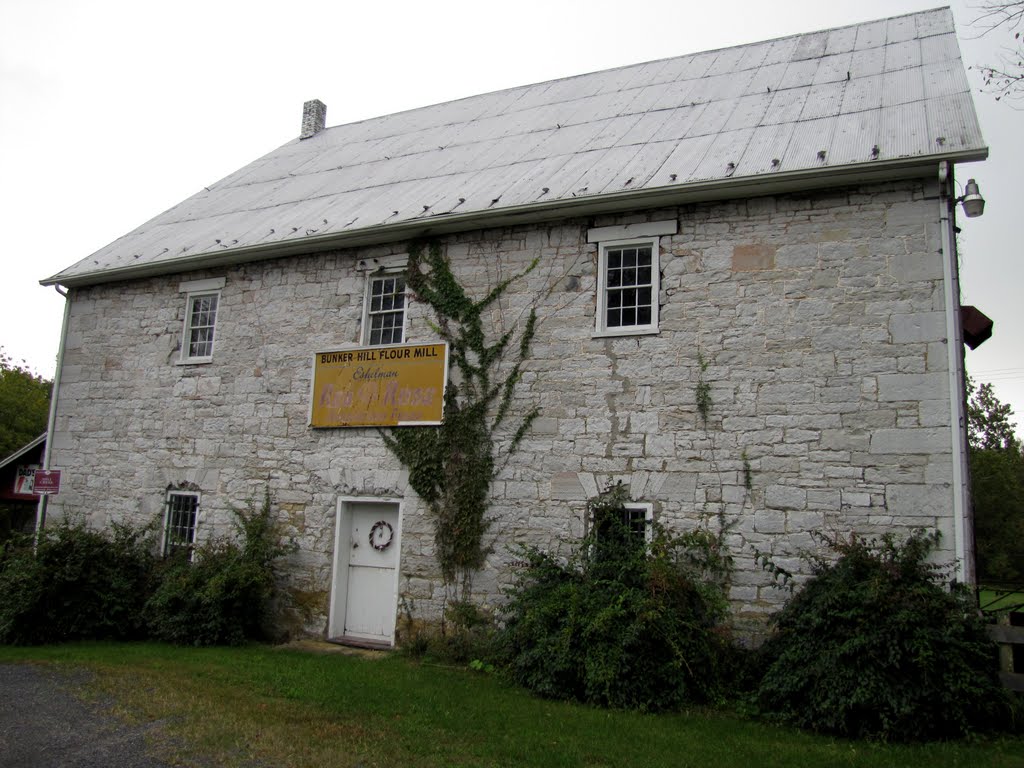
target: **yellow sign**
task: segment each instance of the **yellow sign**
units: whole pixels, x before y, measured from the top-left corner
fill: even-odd
[[[447,344],[419,345],[357,348],[332,352],[320,352],[315,355],[312,394],[311,427],[355,427],[441,424],[445,384],[447,380]]]

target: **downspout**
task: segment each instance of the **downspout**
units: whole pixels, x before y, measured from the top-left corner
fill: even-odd
[[[58,399],[70,311],[70,299],[67,291],[62,291],[59,285],[54,285],[56,291],[65,298],[65,304],[56,367],[51,393],[47,430],[47,435],[43,457],[42,469],[47,470],[51,468],[50,464],[53,442]],[[48,500],[48,494],[42,494],[37,505],[35,532],[35,538],[37,545],[45,525]]]
[[[975,566],[973,520],[968,480],[969,475],[963,343],[960,307],[959,269],[955,233],[955,213],[956,199],[953,193],[953,180],[950,166],[944,161],[939,164],[939,214],[944,276],[944,302],[946,310],[946,329],[953,470],[952,488],[954,551],[956,560],[955,573],[957,582],[971,585],[975,584]]]

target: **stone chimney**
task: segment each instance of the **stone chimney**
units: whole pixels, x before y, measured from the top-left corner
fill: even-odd
[[[324,129],[326,118],[326,106],[318,98],[304,103],[300,139],[306,139],[315,135]]]

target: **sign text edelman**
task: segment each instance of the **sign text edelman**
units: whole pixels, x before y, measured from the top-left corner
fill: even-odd
[[[428,344],[387,347],[374,347],[316,353],[314,362],[311,425],[315,427],[334,427],[399,426],[405,424],[441,424],[445,383],[447,379],[447,344]]]

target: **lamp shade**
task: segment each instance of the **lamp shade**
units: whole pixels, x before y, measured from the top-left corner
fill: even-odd
[[[972,177],[968,182],[965,188],[965,193],[961,200],[965,214],[969,219],[983,215],[985,204],[985,200],[980,194],[979,188],[975,180]]]

